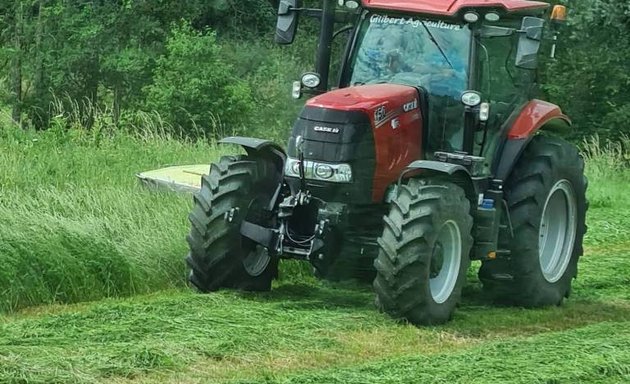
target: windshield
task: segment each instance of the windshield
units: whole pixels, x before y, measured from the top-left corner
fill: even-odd
[[[350,61],[350,86],[380,83],[393,83],[422,87],[427,91],[429,98],[429,125],[430,133],[429,142],[430,150],[460,150],[463,144],[463,106],[460,100],[462,92],[468,88],[471,32],[468,26],[414,17],[402,17],[368,13],[364,17]]]
[[[393,82],[416,86],[421,85],[427,88],[434,88],[435,92],[444,94],[459,93],[467,88],[468,78],[468,65],[470,45],[470,31],[467,26],[418,18],[395,17],[377,14],[369,14],[361,27],[357,42],[357,48],[351,60],[351,74],[350,85],[358,85],[383,82]],[[431,93],[434,89],[427,89]]]

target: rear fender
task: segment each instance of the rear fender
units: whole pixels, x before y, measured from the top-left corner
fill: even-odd
[[[403,180],[420,175],[424,177],[439,176],[443,176],[448,180],[463,188],[467,197],[471,202],[471,204],[476,204],[478,199],[478,194],[477,189],[468,170],[464,166],[445,162],[428,160],[418,160],[409,164],[401,174],[398,181],[398,187],[402,184]]]
[[[529,102],[521,111],[508,131],[507,136],[508,140],[517,140],[531,138],[540,128],[559,130],[569,129],[571,125],[571,121],[567,116],[563,114],[561,109],[557,105],[536,99]]]
[[[541,130],[546,131],[561,132],[570,130],[571,126],[571,121],[561,110],[557,105],[538,100],[533,100],[528,103],[516,118],[508,131],[506,140],[501,148],[501,153],[496,156],[499,160],[496,164],[495,178],[503,180],[506,180],[523,152],[536,133]]]

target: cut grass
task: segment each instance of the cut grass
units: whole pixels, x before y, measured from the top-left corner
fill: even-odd
[[[161,382],[203,381],[228,382],[235,380],[259,380],[265,377],[279,379],[296,371],[310,371],[335,367],[342,367],[410,355],[423,357],[460,351],[501,340],[565,331],[594,324],[616,323],[612,328],[624,328],[630,311],[627,304],[600,305],[588,302],[573,303],[562,309],[543,311],[462,308],[457,320],[448,326],[422,329],[396,324],[384,316],[376,314],[370,306],[332,308],[322,304],[318,307],[311,303],[306,310],[288,309],[274,301],[264,304],[228,294],[217,294],[209,298],[188,294],[174,294],[170,297],[143,298],[122,302],[118,300],[64,311],[60,314],[10,319],[1,327],[0,382],[12,382],[16,367],[28,382],[51,382],[67,379],[79,382],[102,380]],[[326,297],[334,297],[334,292],[324,291]],[[12,361],[10,370],[1,368]],[[577,340],[566,347],[573,347]]]
[[[630,302],[623,297],[626,286],[612,286],[607,275],[586,267],[582,274],[589,283],[578,280],[574,297],[561,307],[532,310],[490,307],[474,283],[468,286],[464,302],[451,323],[437,327],[418,328],[395,322],[374,310],[370,288],[312,282],[307,284],[281,283],[269,294],[250,294],[231,292],[202,295],[187,291],[172,291],[126,299],[110,299],[96,303],[35,308],[0,319],[0,382],[18,382],[12,377],[20,377],[29,382],[233,382],[291,382],[377,382],[424,382],[428,376],[412,376],[413,372],[433,375],[434,381],[495,382],[507,378],[523,378],[522,382],[614,380],[621,381],[622,376],[606,376],[609,372],[623,372],[630,348],[627,328],[630,317]],[[602,268],[630,271],[630,252],[626,246],[608,248],[597,260]],[[593,285],[611,286],[606,297],[581,295]],[[533,368],[545,361],[554,362],[548,370]],[[608,360],[599,355],[606,349]],[[475,368],[474,360],[484,369]]]
[[[529,338],[518,338],[508,341],[493,342],[464,351],[433,356],[419,355],[394,359],[350,368],[298,375],[280,379],[268,378],[260,380],[243,380],[238,383],[338,383],[342,384],[391,383],[495,383],[499,382],[542,383],[582,382],[618,383],[630,380],[630,322],[596,324],[560,332],[547,333]]]

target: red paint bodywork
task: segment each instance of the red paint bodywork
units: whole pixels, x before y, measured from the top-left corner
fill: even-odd
[[[502,8],[508,12],[519,12],[531,10],[543,10],[551,6],[547,3],[538,1],[516,0],[362,0],[364,7],[369,8],[400,11],[413,12],[446,16],[452,16],[456,14],[463,8],[486,7]]]
[[[571,121],[567,116],[563,114],[561,110],[557,105],[540,100],[534,99],[527,104],[523,109],[508,132],[508,139],[512,140],[525,139],[533,135],[536,131],[549,122],[554,119],[559,119],[564,121],[570,125]]]
[[[313,107],[327,108],[345,111],[361,111],[368,115],[373,129],[376,155],[376,166],[373,181],[372,196],[373,202],[382,202],[388,186],[397,179],[404,168],[414,161],[422,158],[422,134],[423,130],[422,117],[417,91],[413,87],[391,84],[376,84],[338,89],[310,99],[306,104]],[[377,122],[375,114],[380,107],[385,107],[385,117]],[[405,112],[402,107],[416,101],[415,107]]]

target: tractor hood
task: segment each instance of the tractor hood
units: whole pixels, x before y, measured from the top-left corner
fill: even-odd
[[[412,162],[422,158],[423,114],[423,92],[411,86],[391,84],[377,84],[357,86],[335,90],[310,99],[306,104],[294,125],[287,152],[290,159],[298,159],[300,155],[297,143],[301,141],[300,147],[305,160],[316,169],[332,165],[350,167],[352,171],[352,181],[348,183],[332,183],[316,176],[306,184],[314,195],[327,201],[357,204],[369,204],[382,201],[385,191],[398,177],[403,169]],[[292,172],[290,182],[298,189],[297,173]]]
[[[369,117],[372,127],[378,128],[389,122],[394,118],[404,113],[418,109],[420,105],[418,91],[414,88],[409,86],[393,84],[375,84],[350,87],[335,90],[310,99],[306,104],[306,108],[322,109],[349,112],[358,112]]]

